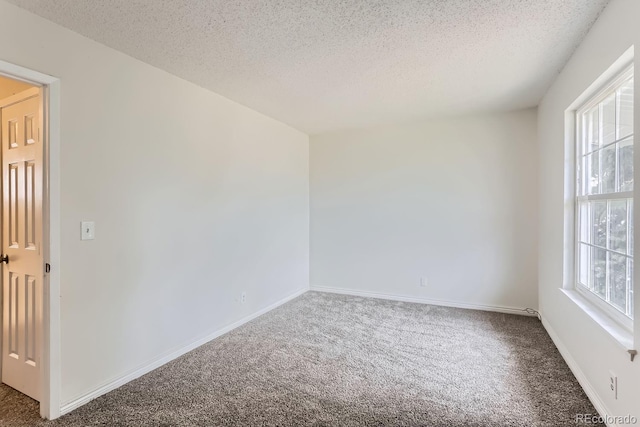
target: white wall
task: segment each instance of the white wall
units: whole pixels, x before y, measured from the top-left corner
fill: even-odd
[[[256,112],[0,1],[0,59],[61,78],[62,101],[61,156],[62,223],[61,264],[52,267],[61,270],[62,374],[62,405],[168,352],[238,320],[308,286],[308,136]],[[96,220],[96,241],[80,241],[80,220]],[[246,290],[248,300],[243,306],[235,300]]]
[[[640,15],[640,2],[633,0],[613,0],[602,14],[546,95],[539,106],[540,168],[540,241],[539,290],[541,311],[549,328],[555,332],[560,345],[582,374],[587,388],[592,390],[592,398],[610,415],[622,416],[629,414],[640,418],[640,362],[638,358],[632,363],[626,351],[577,306],[559,290],[563,285],[563,244],[565,208],[571,208],[569,203],[565,204],[564,183],[565,149],[564,145],[565,135],[564,123],[565,111],[573,101],[631,46],[640,44],[640,27],[637,22]],[[615,400],[609,390],[609,370],[613,370],[618,376],[619,398]],[[635,96],[636,129],[640,128],[640,104]],[[635,328],[636,342],[639,342],[640,317],[636,315]],[[635,198],[640,201],[640,186],[635,185]],[[636,183],[640,168],[636,157]],[[634,223],[638,224],[638,208],[636,210]],[[636,268],[635,284],[640,276]],[[636,78],[636,94],[640,93]],[[636,308],[639,300],[636,294]]]
[[[437,120],[398,126],[332,133],[312,137],[310,145],[311,225],[311,285],[380,293],[391,295],[497,307],[537,307],[537,179],[536,110],[446,120]],[[428,285],[423,288],[419,286],[422,275],[427,277]]]

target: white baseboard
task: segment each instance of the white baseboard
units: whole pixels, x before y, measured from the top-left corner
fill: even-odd
[[[307,292],[309,288],[304,288],[268,306],[233,323],[215,331],[186,345],[171,351],[162,356],[143,365],[116,379],[110,381],[89,392],[61,406],[61,415],[66,414],[98,397],[103,395],[141,376],[146,374],[171,361],[222,335],[223,335],[264,314]]]
[[[565,361],[576,378],[578,382],[593,405],[598,413],[605,419],[610,418],[610,412],[589,381],[577,363],[559,337],[541,312],[541,322]],[[607,422],[607,426],[612,427],[616,425],[608,423]]]
[[[535,316],[535,314],[526,312],[524,308],[519,308],[503,306],[498,306],[478,304],[474,304],[462,302],[423,298],[389,294],[383,293],[365,291],[343,288],[339,288],[323,286],[311,286],[309,290],[314,291],[365,297],[398,301],[417,303],[442,306],[468,309],[497,312],[529,316]]]

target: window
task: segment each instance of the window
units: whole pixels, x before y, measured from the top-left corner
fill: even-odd
[[[633,185],[634,116],[633,109],[634,87],[633,67],[630,67],[576,111],[576,185],[576,288],[595,304],[624,325],[631,329],[633,316]]]

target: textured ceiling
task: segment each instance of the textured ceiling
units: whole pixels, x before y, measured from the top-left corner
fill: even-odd
[[[211,90],[311,134],[347,128],[408,121],[420,118],[477,112],[507,110],[535,106],[609,0],[107,0],[8,0],[13,3],[86,36]]]

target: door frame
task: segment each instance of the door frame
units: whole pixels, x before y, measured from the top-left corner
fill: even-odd
[[[41,386],[40,415],[45,418],[52,419],[58,418],[61,414],[60,394],[61,390],[60,327],[60,242],[60,200],[60,154],[61,150],[60,127],[60,79],[33,70],[0,60],[0,75],[32,84],[40,87],[42,100],[43,175],[42,238],[43,262],[51,264],[51,272],[45,273],[42,289],[43,319],[42,332]],[[0,326],[2,321],[2,316],[0,316]],[[0,349],[3,344],[0,339]]]

